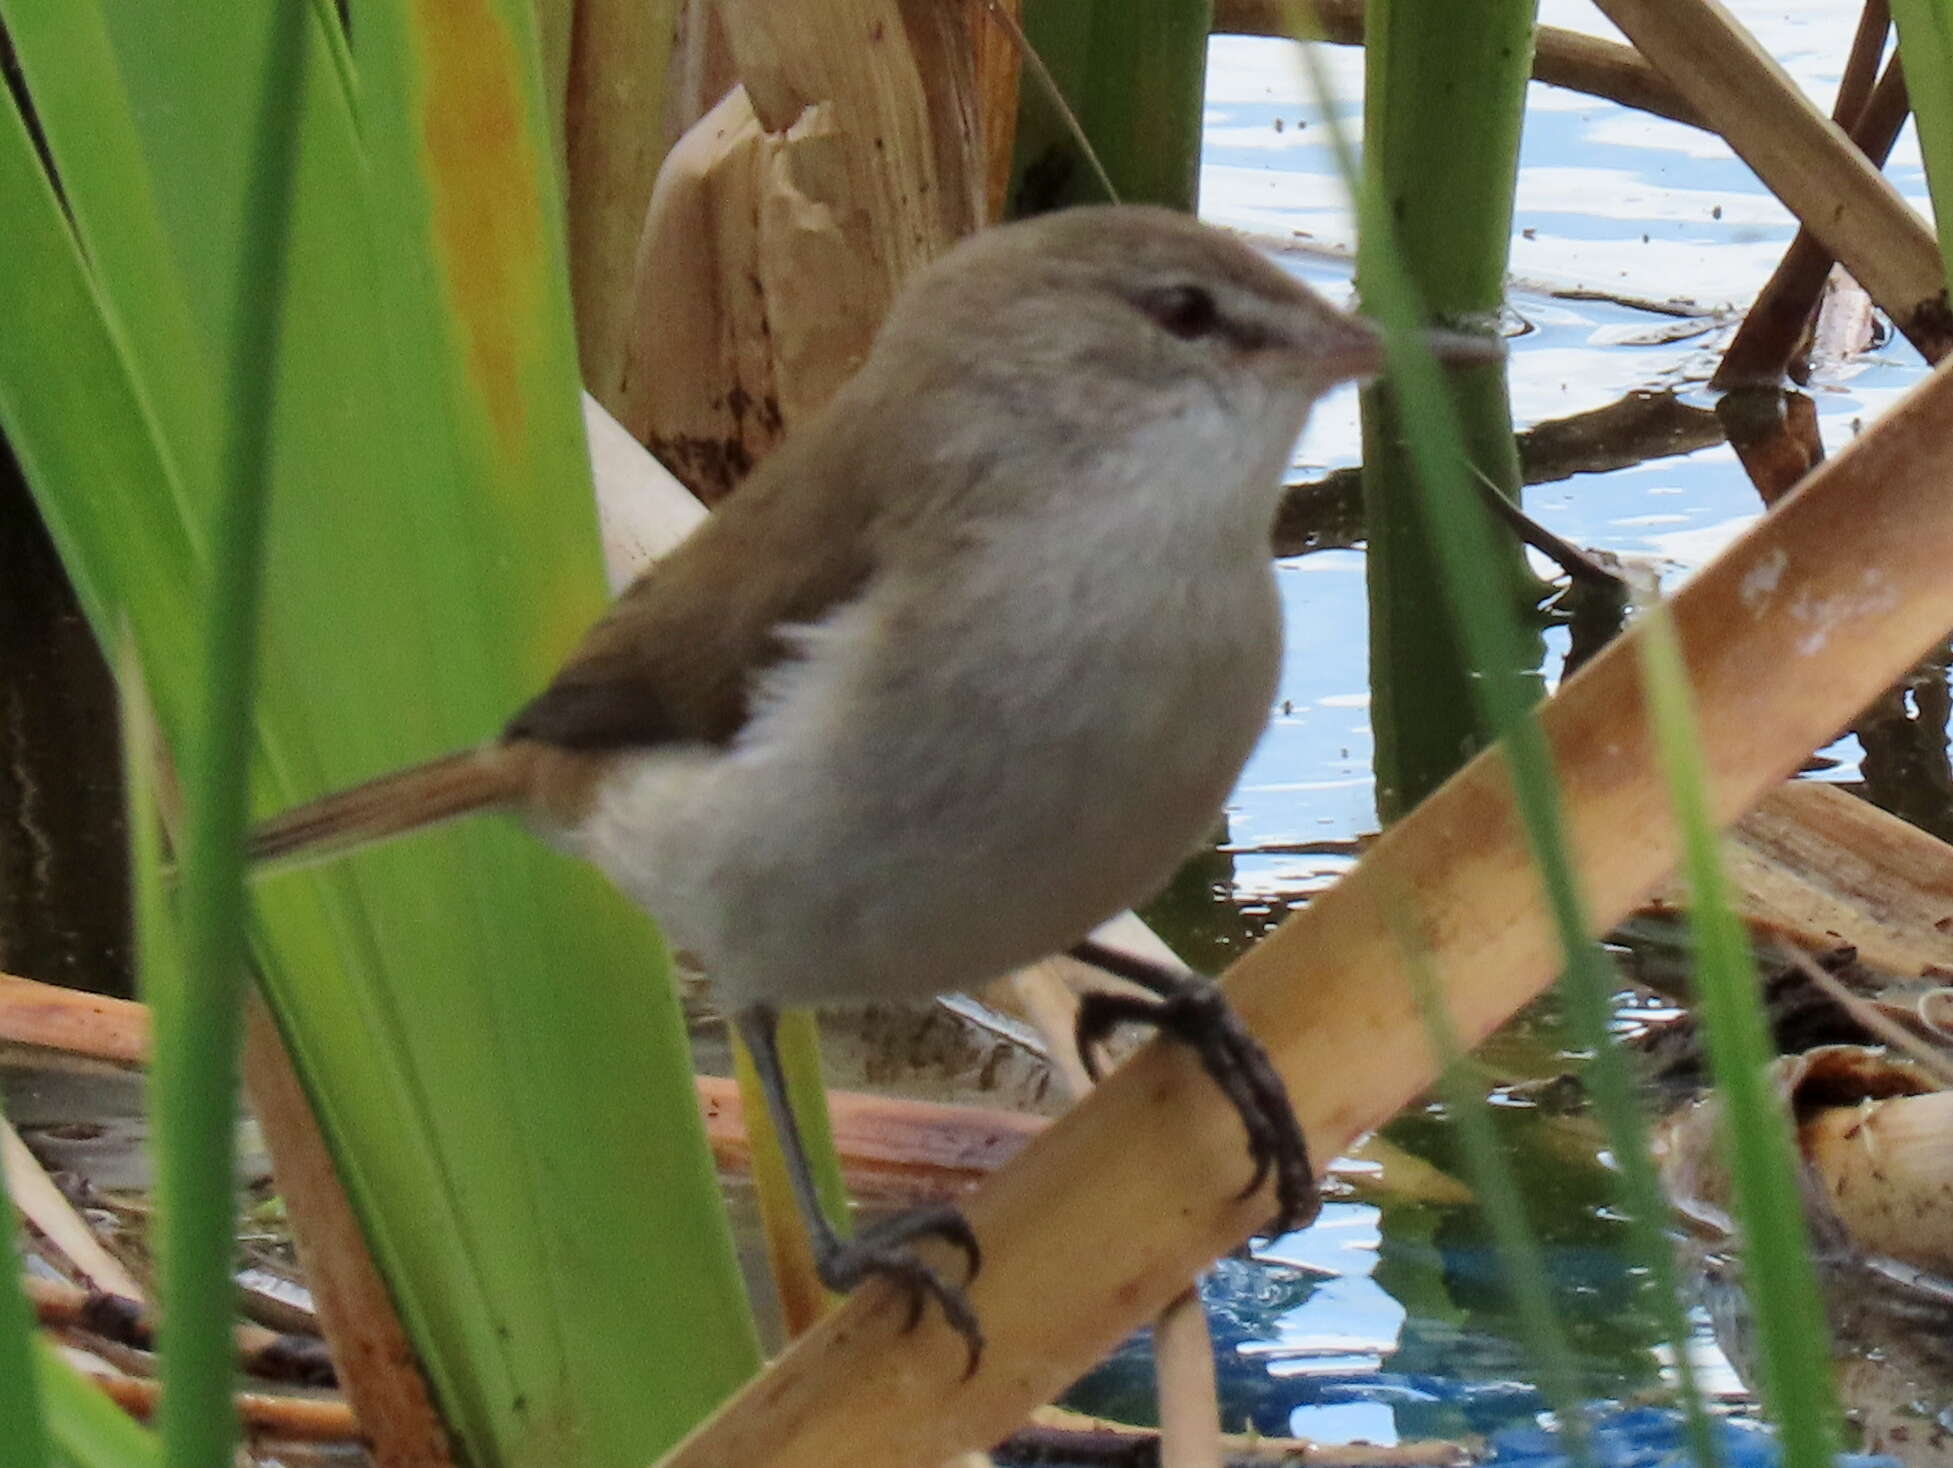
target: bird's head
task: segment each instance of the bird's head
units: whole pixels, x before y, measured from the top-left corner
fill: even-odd
[[[883,336],[912,348],[911,358],[928,357],[930,344],[955,355],[953,371],[1011,378],[1038,401],[1119,394],[1141,411],[1157,411],[1175,398],[1214,397],[1241,412],[1305,410],[1314,399],[1340,383],[1373,378],[1383,367],[1383,339],[1374,325],[1336,307],[1240,239],[1169,210],[1143,206],[1099,206],[1072,209],[972,235],[920,276],[898,303]],[[1494,339],[1432,332],[1431,343],[1446,360],[1495,360],[1501,349]],[[1105,403],[1080,402],[1086,412]]]

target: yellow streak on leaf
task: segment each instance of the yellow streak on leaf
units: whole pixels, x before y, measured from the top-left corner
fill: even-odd
[[[435,259],[462,330],[471,374],[503,450],[520,461],[527,406],[520,382],[524,346],[545,316],[543,221],[539,173],[544,161],[524,127],[521,104],[523,78],[516,45],[489,0],[417,0],[415,11],[426,75],[421,124],[430,180]]]

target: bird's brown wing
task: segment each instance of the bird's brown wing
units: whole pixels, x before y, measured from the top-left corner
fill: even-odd
[[[785,445],[687,541],[641,576],[585,638],[546,690],[509,722],[502,742],[444,757],[289,810],[255,828],[249,843],[254,863],[349,850],[478,810],[519,808],[546,825],[573,825],[582,816],[609,751],[677,742],[727,744],[746,723],[754,677],[789,652],[781,628],[817,621],[858,593],[872,571],[872,521],[881,488],[867,479],[885,459],[870,437],[853,438],[845,428]]]
[[[747,722],[754,677],[787,654],[781,627],[817,621],[858,593],[873,567],[867,531],[871,497],[857,492],[849,474],[819,474],[824,466],[806,463],[790,441],[681,546],[643,573],[586,636],[547,689],[510,720],[503,737],[590,752],[681,742],[727,745]],[[807,494],[809,475],[824,492]]]

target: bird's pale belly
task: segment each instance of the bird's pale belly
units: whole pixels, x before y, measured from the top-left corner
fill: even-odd
[[[753,736],[730,755],[646,753],[613,773],[593,820],[567,842],[657,917],[672,940],[701,958],[729,1008],[758,998],[788,1004],[923,995],[978,985],[1076,942],[1117,911],[1153,895],[1208,832],[1266,719],[1279,643],[1278,633],[1215,644],[1217,627],[1256,632],[1254,614],[1273,615],[1272,589],[1252,586],[1198,637],[1094,659],[1090,666],[1052,667],[1028,653],[1017,660],[1023,679],[987,702],[919,676],[860,678],[842,666],[831,678],[813,662],[783,678]]]
[[[745,991],[792,1004],[933,993],[974,986],[1075,943],[1106,918],[1154,893],[1207,833],[1265,718],[1266,702],[1257,695],[1250,706],[1228,712],[1207,704],[1198,715],[1135,737],[1096,740],[1092,749],[1048,749],[1001,779],[988,761],[962,771],[941,763],[921,771],[897,758],[827,772],[821,789],[803,787],[794,849],[778,849],[734,794],[719,839],[703,838],[692,849],[712,852],[699,874],[717,889],[701,910],[720,919],[695,926],[675,904],[666,920],[675,937],[695,947],[735,1004]],[[805,816],[832,801],[821,821]],[[756,836],[723,840],[740,827]]]
[[[1074,943],[1115,912],[1156,892],[1205,832],[1227,790],[1227,779],[1212,778],[1170,791],[1151,782],[1091,781],[1092,789],[1050,794],[1048,802],[1017,796],[979,813],[950,800],[935,814],[933,843],[893,842],[864,860],[860,844],[845,844],[792,869],[729,854],[720,874],[726,890],[743,892],[735,928],[709,936],[702,957],[735,992],[748,980],[757,992],[790,1002],[820,1002],[902,994],[918,996],[976,985]],[[1132,801],[1122,814],[1090,797]]]

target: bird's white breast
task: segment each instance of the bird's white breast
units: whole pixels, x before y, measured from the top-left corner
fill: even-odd
[[[674,942],[701,957],[728,1007],[759,998],[790,1004],[929,993],[974,985],[1075,942],[1111,914],[1152,894],[1207,833],[1265,721],[1279,658],[1279,620],[1262,519],[1244,529],[1222,493],[1200,511],[1200,481],[1165,486],[1190,502],[1181,512],[1105,516],[1102,504],[962,526],[949,570],[930,556],[882,570],[862,598],[795,636],[800,654],[762,676],[753,718],[730,751],[645,752],[620,762],[571,844],[659,918]]]

